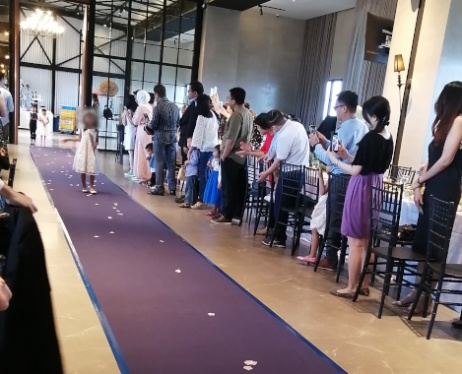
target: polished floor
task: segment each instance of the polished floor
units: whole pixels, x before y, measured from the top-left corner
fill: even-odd
[[[300,266],[286,251],[264,248],[258,238],[254,238],[248,227],[218,226],[211,224],[202,212],[180,210],[176,207],[171,197],[156,197],[147,195],[145,188],[124,178],[122,167],[114,161],[114,153],[101,153],[102,171],[136,200],[162,220],[176,232],[271,309],[349,373],[459,373],[462,366],[462,334],[450,327],[450,320],[459,316],[445,307],[440,307],[432,339],[428,342],[424,337],[428,321],[418,318],[409,323],[401,313],[389,306],[380,321],[375,315],[378,305],[378,292],[374,290],[369,298],[362,298],[357,304],[330,296],[328,291],[335,287],[334,274],[324,272],[314,273],[311,268]],[[31,196],[40,209],[36,216],[45,245],[58,331],[66,373],[119,373],[118,369],[109,345],[85,287],[81,279],[65,237],[59,218],[42,185],[40,177],[30,156],[27,132],[20,131],[20,146],[10,148],[10,153],[18,158],[17,178],[15,188]],[[99,192],[104,194],[104,186],[99,186]],[[55,137],[54,144],[59,145],[59,137]]]

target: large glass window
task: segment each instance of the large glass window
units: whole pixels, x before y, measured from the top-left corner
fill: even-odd
[[[326,91],[324,103],[323,118],[324,118],[328,115],[332,116],[336,116],[336,112],[333,107],[335,103],[336,99],[338,95],[342,90],[343,82],[342,80],[329,80],[326,85]]]
[[[166,85],[168,98],[181,107],[186,101],[186,88],[191,79],[193,66],[197,2],[192,0],[106,0],[95,2],[95,31],[93,55],[93,76],[92,93],[97,95],[99,101],[100,131],[99,149],[115,150],[117,146],[117,129],[123,109],[126,95],[140,89],[152,92],[155,85],[160,83]],[[80,106],[79,99],[82,65],[82,22],[84,11],[83,6],[71,1],[40,0],[41,9],[51,11],[65,29],[65,33],[55,40],[51,37],[41,36],[21,35],[21,68],[24,76],[42,96],[44,104],[53,106],[57,115],[61,106]],[[34,2],[20,1],[22,16],[25,16],[37,8]],[[42,82],[32,74],[36,70],[46,70],[45,74],[36,74],[45,82]]]

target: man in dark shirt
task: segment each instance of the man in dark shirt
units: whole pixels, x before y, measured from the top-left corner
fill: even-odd
[[[332,135],[333,132],[335,132],[337,123],[337,117],[328,115],[322,122],[319,127],[318,126],[317,132],[321,133],[326,139],[330,139]]]
[[[151,189],[150,193],[154,195],[164,195],[164,176],[163,174],[164,164],[167,165],[169,184],[169,190],[171,195],[175,195],[176,191],[175,169],[176,159],[176,150],[175,145],[177,141],[176,135],[177,125],[179,121],[179,109],[177,105],[166,98],[166,88],[162,85],[158,85],[154,87],[154,91],[157,103],[153,110],[152,120],[148,126],[153,132],[153,147],[156,169],[156,185]]]
[[[109,109],[107,105],[105,105],[103,112],[103,116],[104,118],[109,120],[113,118],[113,114],[110,108]]]
[[[198,96],[203,94],[204,90],[203,85],[199,82],[191,82],[188,88],[188,95],[189,105],[185,112],[181,118],[179,124],[180,132],[179,145],[181,148],[182,158],[183,164],[186,160],[188,151],[187,146],[187,139],[192,138],[196,124],[198,113],[196,106],[196,100]]]

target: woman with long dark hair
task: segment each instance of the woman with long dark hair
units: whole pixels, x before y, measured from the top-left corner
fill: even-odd
[[[138,106],[134,95],[130,94],[127,98],[122,118],[122,123],[125,127],[124,142],[124,148],[129,154],[129,165],[130,169],[128,173],[124,175],[132,179],[134,175],[133,171],[134,165],[134,151],[135,147],[136,127],[133,120],[134,115]]]
[[[456,211],[461,197],[462,156],[462,82],[455,81],[446,85],[440,94],[435,106],[436,117],[432,126],[433,139],[428,148],[428,161],[419,177],[413,184],[415,205],[424,213],[419,215],[413,248],[415,252],[425,254],[427,249],[429,225],[429,215],[428,211],[430,196],[449,202],[453,202]],[[400,300],[392,303],[397,306],[410,307],[415,299],[415,290]],[[425,185],[425,193],[421,191]],[[424,270],[421,265],[420,270]]]
[[[202,209],[206,207],[203,201],[204,193],[207,182],[207,164],[212,157],[214,148],[218,143],[218,120],[211,109],[212,103],[211,98],[207,95],[199,95],[197,98],[197,106],[198,116],[195,129],[193,134],[191,146],[200,150],[200,156],[198,169],[199,183],[199,201],[191,208],[196,209]]]
[[[341,229],[342,235],[347,236],[350,250],[348,265],[349,280],[346,288],[330,291],[335,296],[346,298],[353,298],[358,283],[363,262],[367,250],[370,230],[370,197],[371,186],[382,187],[383,175],[390,165],[393,153],[393,139],[387,128],[390,118],[390,106],[388,100],[381,96],[376,96],[365,102],[363,106],[363,113],[371,131],[365,135],[358,145],[356,156],[352,156],[340,145],[338,152],[342,159],[350,161],[346,163],[339,160],[333,151],[329,148],[328,155],[333,164],[352,176],[349,182],[346,194]],[[361,287],[362,294],[369,295],[368,280],[367,278]]]

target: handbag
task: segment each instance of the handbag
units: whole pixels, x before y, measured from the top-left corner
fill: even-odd
[[[184,181],[182,182],[186,181],[185,169],[183,165],[182,167],[180,167],[178,174],[178,180],[180,181]]]

